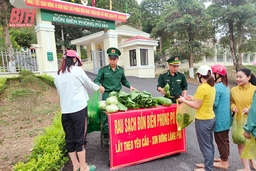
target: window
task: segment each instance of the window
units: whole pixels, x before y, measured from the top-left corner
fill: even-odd
[[[142,65],[148,65],[148,50],[146,49],[140,49],[141,64]]]
[[[136,50],[134,49],[129,51],[130,62],[130,66],[137,66],[136,55]]]

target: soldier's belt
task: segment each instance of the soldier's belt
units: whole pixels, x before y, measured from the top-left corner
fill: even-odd
[[[172,96],[168,96],[173,99],[177,99],[181,96],[179,95],[170,95]]]

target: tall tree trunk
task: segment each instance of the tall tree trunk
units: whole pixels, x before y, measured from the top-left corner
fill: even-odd
[[[13,60],[13,47],[10,39],[8,23],[10,22],[8,22],[8,18],[10,11],[8,9],[8,5],[9,1],[4,0],[0,0],[0,25],[2,26],[5,38],[5,45],[7,49],[8,55],[10,60]]]
[[[190,48],[189,57],[189,76],[190,78],[194,78],[194,70],[193,66],[194,60],[193,47],[192,43],[194,40],[194,36],[190,29],[188,30],[187,30],[189,37],[189,42],[190,46],[189,50]]]
[[[238,52],[238,60],[239,58],[238,62],[239,70],[242,66],[242,54],[239,50],[242,45],[243,41],[244,32],[243,29],[242,24],[239,24],[238,27],[238,42],[237,46]]]
[[[239,60],[236,53],[235,43],[234,36],[234,28],[233,21],[229,21],[228,23],[229,31],[230,46],[230,50],[233,62],[233,64],[235,68],[236,72],[237,71],[241,68],[239,65]]]
[[[159,52],[162,53],[162,39],[159,39]]]
[[[14,56],[13,47],[10,39],[8,26],[2,26],[5,38],[5,46],[7,47],[8,57],[9,55],[9,60],[13,61],[14,60]]]

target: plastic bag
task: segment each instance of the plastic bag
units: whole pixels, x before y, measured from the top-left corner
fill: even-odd
[[[232,139],[235,144],[244,144],[246,143],[246,139],[243,134],[244,131],[243,128],[247,121],[247,115],[240,113],[235,113],[233,117],[232,130]]]
[[[195,109],[190,107],[184,103],[180,104],[179,105],[177,101],[176,117],[177,129],[179,131],[183,129],[192,123],[195,117]]]
[[[89,96],[89,100],[87,101],[88,105],[88,121],[90,125],[90,122],[94,122],[98,123],[100,122],[99,117],[99,110],[98,106],[100,93],[99,91],[95,91],[93,95]]]
[[[246,141],[245,146],[241,154],[241,158],[250,159],[255,159],[256,157],[256,140],[251,134],[251,139],[247,140],[247,143]]]

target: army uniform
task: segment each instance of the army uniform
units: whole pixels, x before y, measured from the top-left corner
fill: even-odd
[[[95,83],[104,87],[105,89],[104,93],[102,95],[102,100],[106,100],[109,96],[109,94],[113,91],[119,92],[121,90],[122,86],[122,85],[128,88],[130,88],[130,84],[126,78],[126,77],[124,73],[124,69],[121,67],[117,65],[114,71],[111,67],[112,66],[108,65],[104,67],[100,69],[99,69],[98,73],[94,81]],[[100,114],[101,122],[101,129],[103,136],[103,141],[107,141],[108,144],[108,136],[109,138],[108,131],[108,121],[107,116],[105,113],[101,112]],[[118,49],[114,48],[109,48],[107,51],[108,57],[111,58],[118,58],[121,54],[121,53]],[[107,142],[102,142],[105,143]]]
[[[105,91],[102,96],[102,100],[106,100],[109,96],[109,93],[113,91],[117,91],[118,93],[121,89],[123,84],[126,88],[130,88],[130,84],[126,78],[124,74],[124,71],[122,67],[118,66],[116,68],[114,72],[110,66],[111,65],[107,65],[99,70],[97,75],[94,81],[96,84],[101,85],[105,88]]]
[[[170,87],[170,89],[169,89],[171,97],[169,98],[174,102],[172,103],[176,103],[176,99],[181,95],[183,90],[187,90],[187,83],[185,75],[183,73],[177,72],[173,75],[171,75],[170,70],[167,70],[160,74],[160,75],[158,79],[158,83],[157,88],[159,87],[164,88],[164,86],[168,83]],[[167,60],[167,61],[169,64],[178,66],[179,64],[180,66],[180,61],[179,56],[174,56]]]

